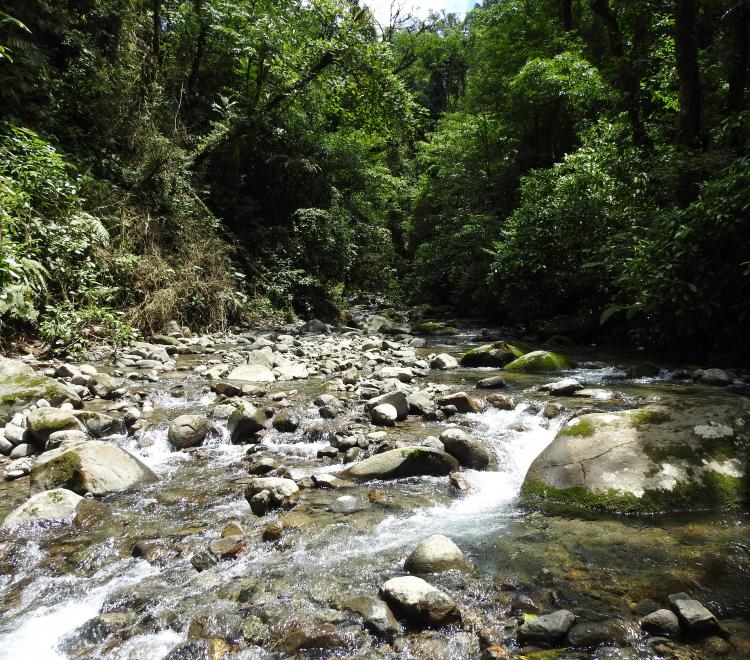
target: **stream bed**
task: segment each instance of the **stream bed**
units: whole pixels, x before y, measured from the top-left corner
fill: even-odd
[[[627,378],[623,365],[640,360],[640,355],[605,354],[588,347],[572,355],[583,366],[564,373],[585,386],[615,392],[616,397],[577,401],[562,399],[566,413],[550,420],[541,413],[550,397],[532,389],[550,376],[510,375],[504,393],[514,398],[513,410],[488,408],[441,422],[412,417],[385,431],[390,438],[416,444],[454,424],[468,431],[490,449],[492,461],[487,471],[462,470],[470,489],[459,493],[446,477],[420,477],[359,483],[341,490],[306,488],[293,508],[255,517],[242,493],[248,478],[247,445],[231,445],[225,420],[215,420],[216,432],[201,447],[177,452],[166,438],[170,419],[188,412],[210,415],[217,397],[191,369],[200,359],[192,355],[177,357],[178,370],[163,374],[158,382],[129,385],[155,408],[147,431],[107,438],[136,455],[159,476],[159,481],[132,492],[108,495],[77,516],[75,523],[0,531],[0,658],[60,658],[144,659],[170,657],[480,658],[501,648],[508,657],[528,653],[514,640],[513,627],[525,618],[564,608],[587,620],[622,620],[626,637],[588,649],[569,649],[538,657],[585,658],[672,658],[750,657],[750,536],[746,511],[648,516],[553,515],[536,512],[519,504],[518,493],[528,468],[577,407],[616,411],[670,398],[731,401],[739,395],[665,377]],[[385,580],[404,574],[403,561],[420,541],[433,534],[446,534],[460,547],[473,568],[430,575],[429,582],[453,597],[463,613],[463,627],[407,631],[386,640],[367,629],[349,603],[357,596],[375,597]],[[341,471],[341,460],[317,457],[329,441],[308,434],[310,428],[334,429],[346,421],[361,422],[362,406],[355,406],[334,420],[322,419],[311,401],[323,391],[324,376],[268,385],[268,397],[279,391],[302,422],[296,432],[267,431],[252,458],[273,457],[296,479]],[[664,603],[668,593],[688,592],[716,614],[732,638],[731,646],[719,638],[655,641],[639,631],[638,620]],[[231,523],[239,523],[245,532],[245,547],[239,556],[198,571],[191,561]],[[474,393],[475,382],[500,371],[461,368],[428,374],[431,382]],[[28,478],[1,483],[0,519],[28,497]],[[461,337],[444,346],[438,339],[418,353],[447,352],[459,357],[470,345]],[[153,542],[153,550],[143,557],[132,551],[137,541]],[[282,520],[283,532],[269,540],[268,525]],[[212,640],[210,646],[183,646],[187,639]],[[312,649],[298,642],[313,637]],[[171,652],[182,643],[182,656]]]

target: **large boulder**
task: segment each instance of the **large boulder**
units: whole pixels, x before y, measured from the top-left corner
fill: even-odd
[[[554,372],[561,371],[572,368],[573,364],[564,356],[554,353],[546,351],[534,351],[524,355],[505,365],[504,369],[511,372],[532,373]]]
[[[59,431],[75,430],[80,431],[84,430],[83,426],[78,420],[72,412],[55,408],[39,408],[30,412],[26,418],[27,430],[38,444],[43,446],[47,441],[52,433]]]
[[[397,413],[397,420],[405,420],[409,412],[409,405],[407,396],[404,392],[398,391],[394,391],[373,398],[367,401],[365,405],[365,409],[368,414],[372,415],[372,411],[377,407],[383,404],[389,404],[395,408]]]
[[[75,516],[79,503],[84,499],[79,495],[62,487],[38,493],[8,514],[2,525],[3,529],[33,522],[46,522],[71,520]]]
[[[387,451],[373,456],[353,465],[345,471],[342,476],[349,479],[390,479],[410,477],[423,475],[444,476],[456,471],[459,465],[455,458],[448,454],[439,450],[428,447],[406,447]]]
[[[417,624],[428,626],[441,626],[461,623],[461,614],[454,600],[449,596],[424,580],[414,576],[405,576],[390,579],[383,584],[380,590],[381,597],[399,614]]]
[[[227,375],[227,379],[232,380],[246,382],[256,383],[275,382],[275,376],[268,366],[261,364],[244,364],[235,368]]]
[[[449,428],[444,431],[439,438],[445,448],[445,451],[454,457],[463,465],[472,469],[483,470],[488,466],[491,457],[488,449],[483,443],[462,430],[457,428]]]
[[[35,373],[32,368],[20,361],[8,359],[0,356],[0,425],[6,424],[12,417],[14,410],[28,406],[43,398],[55,407],[69,402],[76,408],[80,408],[82,404],[80,397],[75,391],[53,379]]]
[[[421,542],[406,559],[404,569],[413,573],[435,573],[453,569],[465,569],[468,564],[460,548],[447,536],[437,534],[429,537]]]
[[[463,355],[460,362],[462,366],[469,367],[490,367],[501,368],[528,352],[523,347],[503,341],[499,341],[491,344],[486,344],[470,350]]]
[[[193,414],[188,414],[177,417],[170,425],[168,431],[168,441],[175,447],[179,449],[194,447],[200,444],[204,439],[208,431],[208,424],[206,419],[203,415]]]
[[[116,492],[131,490],[143,484],[155,482],[159,479],[154,472],[133,455],[112,443],[93,440],[86,442],[65,443],[58,448],[47,452],[38,458],[31,471],[31,490],[35,493],[55,488],[65,488],[80,494],[91,493],[98,496]]]
[[[701,405],[695,402],[667,402],[629,411],[587,414],[575,419],[559,432],[555,439],[534,461],[528,471],[522,489],[522,496],[527,502],[570,510],[585,509],[621,512],[649,512],[717,509],[740,507],[747,496],[745,447],[750,416],[750,402],[731,399],[724,403],[714,400]]]

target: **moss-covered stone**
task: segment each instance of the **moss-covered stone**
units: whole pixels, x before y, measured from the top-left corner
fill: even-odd
[[[83,474],[80,458],[75,452],[70,451],[64,453],[55,461],[47,466],[35,466],[30,473],[32,481],[39,480],[44,469],[43,480],[45,489],[64,488],[82,495],[86,493],[85,478]]]
[[[588,437],[594,435],[595,431],[594,426],[589,419],[581,419],[571,425],[559,430],[558,437]]]
[[[0,380],[0,425],[8,421],[15,406],[29,405],[40,399],[46,399],[55,407],[67,402],[77,407],[81,407],[82,403],[80,397],[71,389],[54,380],[38,374],[14,374]]]
[[[521,356],[503,367],[508,371],[528,373],[540,373],[561,371],[572,368],[573,363],[565,357],[559,354],[546,351],[535,351]]]
[[[527,353],[527,347],[520,344],[513,344],[503,341],[493,343],[480,346],[469,351],[463,355],[460,361],[461,365],[467,367],[490,367],[501,368]]]
[[[443,335],[452,336],[458,333],[458,329],[445,323],[432,321],[424,321],[416,325],[413,330],[415,334],[432,335]]]

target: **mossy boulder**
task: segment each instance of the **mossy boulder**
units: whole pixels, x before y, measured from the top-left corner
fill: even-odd
[[[413,333],[419,335],[452,336],[458,334],[458,329],[443,322],[429,321],[423,321],[414,326]]]
[[[460,364],[466,367],[488,367],[501,368],[519,358],[528,352],[527,347],[517,344],[513,344],[503,341],[499,341],[491,344],[486,344],[470,350],[461,357]]]
[[[59,431],[84,431],[84,426],[79,421],[74,414],[68,411],[49,407],[51,408],[39,408],[30,412],[27,417],[27,428],[29,432],[40,445],[44,445],[47,441],[52,433]]]
[[[505,365],[504,369],[511,372],[530,373],[542,373],[563,371],[573,367],[573,363],[567,358],[559,354],[546,351],[535,351],[525,354]]]
[[[528,471],[522,489],[522,497],[527,503],[550,509],[642,513],[722,509],[742,507],[747,499],[746,455],[750,417],[750,405],[746,402],[719,402],[701,403],[683,400],[648,406],[638,410],[582,415],[560,431],[554,440],[534,461]]]
[[[3,529],[31,523],[37,523],[59,521],[69,521],[75,516],[78,506],[83,500],[81,496],[69,490],[59,488],[38,493],[15,509],[6,517],[2,525]]]
[[[98,496],[116,492],[132,490],[140,485],[157,481],[158,477],[149,468],[133,455],[114,444],[95,440],[85,442],[65,443],[58,448],[47,452],[38,458],[31,472],[31,491],[35,493],[55,488],[65,488],[79,494],[91,493]]]
[[[58,406],[64,403],[69,403],[79,409],[82,405],[81,399],[75,391],[55,380],[36,373],[27,365],[19,361],[0,358],[0,414],[0,425],[6,424],[10,419],[15,411],[27,407],[41,399],[45,399],[54,406]]]

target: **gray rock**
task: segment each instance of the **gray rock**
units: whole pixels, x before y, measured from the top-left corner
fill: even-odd
[[[380,426],[393,426],[398,418],[398,412],[394,406],[388,403],[384,403],[377,406],[370,411],[371,420],[373,424]]]
[[[65,445],[47,452],[38,458],[31,471],[31,489],[33,493],[60,487],[82,494],[89,492],[97,496],[130,490],[144,484],[155,482],[158,478],[151,469],[130,453],[111,443],[93,440],[91,441]]]
[[[446,594],[422,579],[414,576],[405,576],[393,578],[384,583],[380,590],[381,597],[399,614],[418,624],[429,626],[441,626],[461,623],[461,614],[454,600]]]
[[[10,422],[5,426],[4,433],[4,438],[14,445],[18,445],[26,441],[31,438],[26,435],[26,429],[16,424]]]
[[[472,437],[461,429],[455,428],[449,428],[444,431],[439,438],[445,447],[445,451],[454,457],[464,466],[479,470],[483,470],[488,466],[491,457],[489,451],[482,442]]]
[[[568,642],[575,647],[591,647],[606,644],[615,644],[621,646],[626,645],[631,632],[623,621],[616,619],[607,619],[609,620],[598,621],[576,622],[570,630],[568,634]]]
[[[125,426],[122,420],[116,418],[102,413],[90,411],[81,411],[74,413],[77,419],[81,422],[92,436],[97,439],[114,435],[123,435],[126,431]]]
[[[247,402],[243,402],[232,414],[229,418],[227,426],[231,436],[231,440],[234,444],[255,441],[258,433],[267,427],[268,420],[264,412],[259,410]]]
[[[406,447],[387,451],[373,456],[351,466],[341,475],[345,478],[352,479],[391,479],[425,475],[441,476],[450,474],[458,469],[459,465],[455,458],[447,453],[428,447]]]
[[[66,443],[70,444],[74,444],[87,441],[91,438],[84,432],[75,430],[68,430],[64,431],[57,431],[51,434],[50,435],[45,446],[46,451],[57,448]]]
[[[368,414],[376,407],[382,404],[390,404],[397,410],[397,420],[405,420],[409,412],[409,405],[407,397],[405,393],[400,391],[395,391],[372,398],[365,405],[365,409]]]
[[[285,433],[292,433],[297,430],[300,424],[300,419],[296,414],[288,410],[283,410],[276,415],[273,419],[273,426],[277,431]]]
[[[107,399],[116,398],[120,389],[123,385],[122,381],[118,380],[107,374],[100,373],[91,378],[88,386],[91,394],[99,398]]]
[[[175,447],[179,449],[194,447],[202,443],[206,436],[208,431],[208,424],[206,419],[203,415],[191,414],[186,415],[182,415],[173,420],[168,429],[168,441]]]
[[[258,364],[245,364],[237,367],[230,372],[226,377],[230,380],[240,381],[254,383],[266,383],[275,381],[275,377],[269,366]]]
[[[442,396],[437,399],[437,405],[444,409],[450,406],[454,406],[458,413],[471,413],[480,412],[483,407],[481,401],[472,397],[463,391]]]
[[[14,444],[5,438],[5,436],[0,432],[0,454],[8,456],[12,451],[14,447]]]
[[[576,618],[574,614],[567,610],[559,610],[550,614],[544,615],[532,620],[525,622],[518,630],[518,637],[520,641],[532,643],[543,643],[550,644],[561,641],[567,634],[574,624]]]
[[[542,414],[547,419],[553,419],[560,415],[560,413],[564,410],[564,406],[558,403],[548,403],[544,408]]]
[[[3,529],[33,522],[43,522],[71,520],[75,515],[78,505],[84,498],[69,490],[58,488],[38,493],[11,512],[5,519],[2,525]]]
[[[448,370],[458,368],[459,365],[457,359],[448,354],[444,353],[436,356],[430,362],[430,368],[437,370]]]
[[[10,454],[10,458],[15,460],[16,459],[23,458],[31,456],[35,453],[36,449],[34,445],[30,443],[21,443],[13,448]]]
[[[693,379],[697,382],[702,384],[716,386],[728,386],[732,384],[732,377],[725,371],[720,369],[712,368],[713,369],[699,370],[693,374]]]
[[[81,430],[85,429],[72,412],[67,411],[55,408],[39,408],[30,412],[27,417],[26,422],[28,432],[41,447],[46,443],[51,433],[63,430]]]
[[[505,380],[502,376],[492,376],[481,380],[476,383],[476,388],[483,389],[500,389],[504,388],[508,385]]]
[[[720,632],[720,626],[715,616],[697,600],[691,599],[679,599],[674,602],[673,606],[681,622],[686,629],[692,633],[709,634]]]
[[[300,328],[300,334],[331,334],[331,328],[323,322],[317,319],[312,319],[304,324]]]
[[[404,566],[405,570],[414,573],[435,573],[455,569],[465,569],[468,563],[459,547],[447,536],[436,534],[422,541],[407,558]]]
[[[417,392],[408,395],[407,400],[409,407],[409,413],[412,414],[426,417],[434,414],[437,408],[436,404],[432,400],[432,399],[423,393]]]
[[[279,477],[258,477],[250,481],[246,487],[245,492],[245,498],[249,501],[257,494],[263,491],[267,491],[270,496],[270,504],[273,506],[280,506],[298,495],[299,489],[297,485],[293,480]]]
[[[646,632],[657,635],[674,636],[679,635],[680,631],[679,619],[675,613],[668,609],[659,609],[644,617],[641,622],[641,628]]]
[[[551,396],[571,396],[584,388],[576,379],[570,378],[566,378],[561,380],[546,384],[541,386],[539,390],[548,392]]]
[[[383,637],[390,639],[401,632],[402,628],[394,616],[391,610],[385,602],[375,597],[361,595],[352,597],[344,601],[343,607],[361,615],[367,627],[371,629],[374,633]]]

